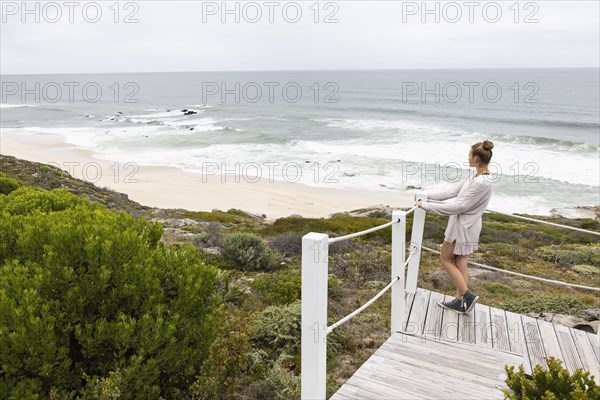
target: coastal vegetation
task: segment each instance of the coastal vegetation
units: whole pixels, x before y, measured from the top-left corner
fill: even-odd
[[[126,195],[80,181],[51,166],[0,156],[0,361],[0,398],[77,399],[299,399],[300,347],[301,237],[311,231],[340,236],[389,222],[391,216],[385,209],[368,209],[337,213],[328,218],[285,217],[272,221],[237,209],[205,211],[147,208],[128,199]],[[497,214],[485,214],[479,249],[472,259],[502,269],[578,284],[600,286],[600,239],[594,235],[529,222]],[[384,229],[353,240],[333,244],[330,249],[328,318],[331,324],[369,300],[390,281],[390,229]],[[594,293],[480,269],[473,268],[469,287],[489,305],[521,313],[559,313],[579,316],[585,310],[600,308],[600,301]],[[328,339],[328,397],[389,337],[390,301],[388,292],[367,310],[335,331]],[[424,251],[422,257],[418,286],[452,295],[455,287],[438,263],[438,255]],[[448,217],[427,215],[423,245],[436,249],[442,240]],[[535,216],[540,219],[600,231],[600,218],[571,219]],[[410,236],[412,216],[408,215],[407,229]]]

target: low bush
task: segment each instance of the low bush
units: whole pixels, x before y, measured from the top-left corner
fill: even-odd
[[[300,399],[300,391],[301,387],[300,382],[300,377],[295,374],[284,364],[293,357],[283,355],[274,362],[272,367],[268,368],[262,378],[253,382],[251,386],[255,393],[257,398],[263,400],[285,400]]]
[[[9,194],[20,187],[24,185],[22,182],[15,179],[9,177],[4,174],[0,173],[0,194],[7,195]]]
[[[190,246],[169,249],[159,242],[163,231],[160,225],[123,213],[117,214],[100,205],[61,190],[46,191],[27,187],[21,187],[0,198],[0,366],[0,399],[61,398],[114,398],[127,399],[150,398],[184,398],[208,354],[208,350],[215,336],[213,313],[216,306],[217,270],[201,262],[197,251]]]
[[[571,296],[551,294],[530,294],[530,295],[509,301],[503,304],[503,309],[517,313],[524,314],[532,312],[537,313],[545,312],[550,313],[556,313],[573,315],[577,315],[578,312],[586,308],[585,304],[579,300]]]
[[[57,189],[49,191],[28,186],[23,186],[11,191],[6,197],[0,197],[0,211],[4,211],[12,215],[17,215],[28,214],[35,210],[43,212],[61,211],[76,205],[85,205],[90,206],[90,201],[85,198],[81,198],[71,193],[65,189]]]
[[[583,264],[595,266],[600,266],[600,245],[565,244],[560,245],[542,246],[536,249],[536,255],[543,259],[554,263],[561,266],[577,264]]]
[[[572,267],[573,270],[581,274],[586,275],[596,275],[600,274],[600,267],[596,266],[588,265],[576,265]]]
[[[235,398],[243,382],[243,377],[247,372],[250,366],[250,359],[249,355],[252,351],[250,340],[252,333],[249,317],[244,315],[238,310],[228,313],[225,308],[220,308],[217,314],[217,321],[220,333],[210,348],[207,358],[203,364],[200,373],[190,389],[194,399],[202,400],[223,399],[230,399]]]
[[[315,218],[287,217],[278,219],[273,223],[263,229],[262,233],[270,235],[294,232],[304,235],[309,232],[316,232],[329,233],[331,237],[346,234],[353,233],[371,228],[390,221],[386,219],[363,217],[354,217],[347,215],[341,214],[328,219],[324,218]],[[382,229],[364,236],[358,240],[370,239],[382,241],[385,243],[391,243],[391,229]]]
[[[288,304],[300,299],[301,293],[301,274],[299,270],[282,270],[276,272],[263,274],[257,277],[252,284],[252,289],[256,291],[267,305],[279,305]]]
[[[499,283],[491,282],[484,282],[483,281],[482,286],[491,293],[492,293],[500,295],[510,295],[515,294],[513,290],[507,286]]]
[[[300,353],[301,333],[301,302],[298,300],[291,304],[283,306],[270,306],[263,310],[254,323],[255,334],[254,341],[261,347],[270,350],[271,354],[275,354],[276,359],[282,354],[293,355]]]
[[[286,233],[280,234],[274,237],[270,240],[269,245],[275,250],[281,254],[287,256],[300,256],[302,252],[302,235],[298,233],[292,232],[288,232]]]
[[[240,270],[247,271],[272,271],[275,265],[273,255],[271,250],[260,237],[250,233],[230,233],[224,237],[222,247],[222,253],[224,257],[232,261]]]
[[[562,365],[561,361],[552,357],[546,358],[548,365],[548,369],[543,369],[541,365],[536,365],[533,372],[531,381],[525,375],[523,366],[520,365],[517,372],[514,371],[514,366],[505,365],[504,369],[507,373],[507,377],[505,381],[509,389],[502,389],[506,400],[560,400],[564,399],[581,400],[595,400],[600,399],[600,387],[595,382],[589,371],[583,372],[582,368],[577,368],[572,375]]]

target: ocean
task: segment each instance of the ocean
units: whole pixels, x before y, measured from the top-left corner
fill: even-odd
[[[553,208],[600,205],[600,70],[591,69],[515,69],[203,72],[116,74],[26,75],[1,75],[2,93],[0,126],[2,137],[56,135],[73,144],[93,151],[97,157],[142,165],[172,166],[199,174],[216,175],[227,180],[235,179],[234,174],[249,182],[259,177],[303,183],[311,186],[396,191],[400,197],[406,188],[415,187],[427,192],[456,182],[469,174],[467,157],[471,144],[487,139],[495,143],[490,168],[495,188],[488,209],[502,211],[548,215]]]

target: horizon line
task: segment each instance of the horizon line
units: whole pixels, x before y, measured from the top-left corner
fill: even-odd
[[[393,71],[432,71],[455,70],[522,70],[567,69],[600,69],[600,66],[580,66],[574,67],[569,67],[458,67],[436,68],[390,68],[338,69],[290,69],[254,70],[192,70],[170,71],[131,71],[127,72],[123,71],[111,72],[54,72],[50,73],[46,72],[28,73],[10,73],[8,74],[0,73],[0,76],[20,76],[43,75],[75,75],[98,74],[139,74],[182,73],[213,73],[268,72],[344,72]]]

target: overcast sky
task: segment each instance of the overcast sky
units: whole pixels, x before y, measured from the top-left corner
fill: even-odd
[[[513,7],[514,1],[480,2],[471,8],[463,2],[428,2],[428,7],[435,13],[424,15],[420,2],[382,1],[348,1],[320,2],[318,17],[313,2],[279,2],[271,7],[261,0],[249,5],[244,2],[228,2],[229,10],[238,7],[240,22],[235,21],[236,13],[223,15],[221,2],[138,1],[120,4],[118,22],[114,23],[115,9],[110,8],[114,1],[98,2],[102,14],[96,23],[88,22],[96,17],[94,5],[89,5],[84,20],[83,2],[72,10],[73,23],[69,23],[69,8],[59,1],[61,17],[57,17],[57,9],[39,2],[27,3],[33,14],[24,14],[21,1],[3,1],[0,37],[0,66],[2,74],[180,71],[344,69],[464,68],[545,67],[599,67],[600,14],[598,1],[546,1],[520,2],[518,7]],[[123,19],[128,15],[138,23],[124,23]],[[440,21],[435,23],[437,6]],[[323,23],[327,16],[334,23]],[[274,21],[269,22],[270,10]]]

